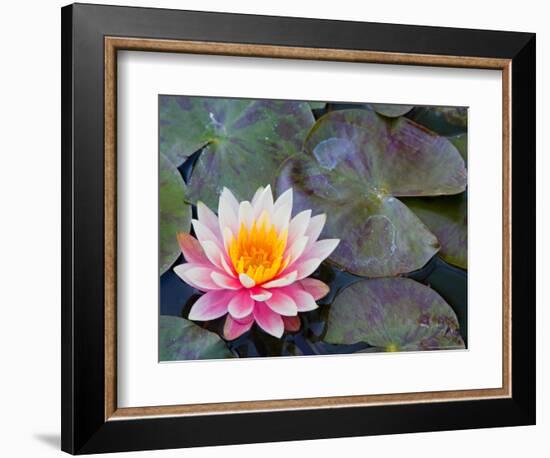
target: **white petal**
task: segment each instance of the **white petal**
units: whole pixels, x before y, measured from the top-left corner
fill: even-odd
[[[285,275],[262,285],[265,288],[276,288],[286,286],[292,284],[297,279],[298,273],[297,271],[293,271]]]
[[[311,210],[304,210],[292,218],[289,225],[289,229],[287,241],[287,244],[290,245],[296,240],[300,237],[304,235],[309,225],[311,217]]]
[[[213,271],[210,275],[215,284],[224,289],[237,290],[241,289],[241,285],[239,281],[232,277],[230,277],[222,273]]]
[[[308,249],[317,240],[321,233],[326,221],[326,214],[320,214],[311,218],[310,222],[305,234],[309,237]]]
[[[273,197],[270,184],[268,185],[258,197],[256,201],[252,203],[254,210],[254,219],[258,219],[264,210],[270,215],[273,214]]]
[[[234,239],[235,238],[233,233],[229,227],[224,227],[222,231],[223,237],[223,242],[226,254],[227,253],[229,252],[229,247]]]
[[[219,246],[216,242],[209,240],[201,241],[201,245],[209,261],[218,268],[223,269],[224,267],[221,261],[224,256]]]
[[[251,277],[244,273],[242,273],[239,275],[239,279],[242,285],[246,288],[251,288],[255,286],[255,282]]]
[[[254,208],[256,204],[256,203],[263,192],[264,191],[264,187],[260,186],[255,193],[251,201],[251,202]]]
[[[285,258],[290,256],[289,265],[290,265],[296,261],[303,253],[308,242],[308,236],[302,236],[297,240],[289,247],[287,249],[285,253]]]
[[[313,257],[318,258],[322,260],[326,259],[336,248],[341,240],[338,239],[325,239],[316,241],[312,246],[308,248],[307,253],[307,257]]]
[[[291,188],[278,198],[274,205],[273,223],[275,226],[278,233],[288,228],[292,211],[292,190]]]
[[[218,219],[214,212],[208,208],[201,200],[197,204],[197,210],[198,220],[211,230],[215,234],[217,238],[221,240],[221,233]]]
[[[279,197],[275,202],[274,205],[274,211],[276,211],[283,206],[288,204],[288,202],[292,208],[292,200],[293,196],[292,192],[292,188],[289,188],[282,194]]]
[[[247,229],[251,228],[254,217],[254,210],[250,202],[246,201],[240,202],[238,217],[238,224],[239,230],[244,224]]]
[[[188,263],[184,263],[174,267],[174,272],[184,281],[191,286],[202,291],[218,290],[221,289],[211,278],[212,268],[202,266]]]
[[[219,244],[220,242],[218,238],[206,225],[201,222],[197,220],[192,220],[192,225],[198,240],[202,244],[206,241],[211,241],[215,243]]]
[[[218,210],[218,217],[220,230],[223,234],[224,227],[228,227],[234,234],[238,233],[238,217],[239,203],[231,192],[226,188],[224,188],[220,196]]]
[[[250,295],[252,299],[256,301],[261,302],[265,301],[271,298],[273,294],[269,291],[265,289],[259,288],[254,288],[254,290],[252,290]]]
[[[315,271],[322,261],[321,259],[317,258],[311,258],[303,261],[301,260],[294,264],[293,269],[297,269],[298,274],[296,279],[300,280],[311,275]]]

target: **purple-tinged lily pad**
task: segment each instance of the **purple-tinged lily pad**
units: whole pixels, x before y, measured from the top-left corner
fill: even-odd
[[[458,195],[415,198],[408,198],[403,201],[428,227],[436,236],[441,247],[439,254],[445,261],[467,270],[467,191]]]
[[[203,328],[190,321],[174,316],[160,316],[159,331],[159,357],[160,361],[173,361],[207,359],[218,359],[233,358],[234,356],[223,341],[218,335]]]
[[[372,108],[379,114],[386,117],[392,118],[399,117],[411,111],[415,107],[412,105],[390,104],[371,104]]]
[[[406,278],[386,278],[359,281],[341,291],[330,307],[326,333],[324,338],[326,342],[337,344],[351,344],[363,342],[385,351],[398,351],[448,349],[461,349],[465,347],[459,332],[459,325],[455,312],[436,291],[413,280]]]
[[[439,254],[445,261],[467,270],[467,191],[457,195],[447,196],[412,198],[404,198],[404,203],[421,219],[436,236],[441,246]],[[464,160],[467,161],[467,134],[461,134],[448,138],[457,148]]]
[[[188,232],[190,228],[191,214],[191,210],[190,205],[185,202],[186,194],[186,186],[179,172],[171,162],[161,154],[159,165],[159,191],[160,207],[159,230],[159,262],[160,274],[164,273],[176,260],[180,253],[177,237],[177,232]]]
[[[421,268],[439,249],[437,239],[418,218],[396,196],[412,196],[454,194],[463,191],[466,185],[466,171],[463,160],[455,147],[446,138],[437,136],[405,118],[387,120],[370,110],[344,110],[332,112],[322,117],[315,125],[305,143],[304,152],[289,159],[282,167],[277,186],[279,193],[291,187],[294,191],[294,211],[310,209],[315,213],[326,213],[328,217],[323,236],[339,238],[341,243],[329,259],[354,274],[372,277],[392,276]]]
[[[426,106],[424,107],[416,107],[407,114],[409,118],[440,135],[451,136],[467,132],[467,119],[468,107],[440,107]]]
[[[160,125],[161,151],[177,166],[197,150],[203,148],[193,169],[188,185],[188,196],[191,202],[204,201],[210,208],[216,208],[219,195],[224,186],[230,188],[239,200],[249,199],[259,187],[273,182],[281,162],[301,149],[303,141],[314,122],[314,118],[309,103],[303,102],[172,96],[161,96]]]

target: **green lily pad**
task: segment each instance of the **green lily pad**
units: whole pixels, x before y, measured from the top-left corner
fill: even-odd
[[[179,172],[172,163],[161,154],[159,164],[159,197],[160,213],[159,236],[159,262],[160,274],[164,273],[176,260],[180,253],[179,247],[176,234],[179,232],[188,232],[190,228],[191,214],[191,207],[185,202],[186,190],[186,186]]]
[[[309,105],[312,110],[321,109],[325,108],[326,104],[326,102],[308,102]]]
[[[455,312],[436,291],[413,280],[406,278],[386,278],[382,279],[363,280],[355,283],[340,292],[330,307],[326,334],[324,338],[326,342],[337,344],[351,344],[363,342],[386,351],[399,351],[445,349],[458,349],[466,347],[458,331],[459,325]]]
[[[448,137],[449,141],[455,146],[461,155],[465,162],[467,167],[468,152],[467,151],[467,133],[463,133],[452,136]]]
[[[224,186],[230,188],[239,200],[250,199],[257,189],[273,182],[278,168],[283,161],[300,150],[307,133],[315,121],[308,102],[302,102],[171,96],[160,96],[160,150],[178,167],[187,157],[202,148],[188,183],[188,197],[193,204],[200,200],[212,208],[217,208],[219,195]]]
[[[343,110],[331,112],[317,121],[305,143],[304,152],[288,160],[281,169],[277,187],[279,194],[292,186],[294,193],[294,211],[312,209],[314,213],[326,213],[328,217],[323,234],[327,237],[340,238],[340,243],[329,259],[354,274],[372,277],[392,276],[421,268],[439,249],[437,239],[420,220],[396,196],[412,196],[454,194],[463,191],[466,185],[466,172],[463,160],[455,147],[446,138],[437,136],[404,117],[388,120],[369,110]]]
[[[371,104],[374,110],[379,114],[390,118],[399,117],[407,113],[415,107],[411,105],[391,104]]]
[[[405,204],[421,219],[436,236],[441,246],[440,252],[440,256],[449,263],[467,270],[467,193],[464,192],[458,195],[433,197],[413,198],[408,198],[404,200]]]
[[[174,316],[160,316],[159,331],[159,357],[160,361],[173,361],[207,359],[216,359],[233,358],[234,356],[220,337],[216,334],[204,329],[190,321]]]
[[[415,107],[412,111],[407,114],[409,118],[440,135],[451,136],[467,132],[467,115],[468,111],[467,107],[437,107],[427,106],[425,107]]]
[[[421,219],[436,236],[441,246],[439,254],[445,261],[467,270],[467,191],[457,195],[447,196],[412,198],[405,198],[404,203]],[[457,147],[463,158],[467,163],[467,134],[461,134],[448,139]]]

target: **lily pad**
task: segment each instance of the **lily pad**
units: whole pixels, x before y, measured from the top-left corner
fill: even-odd
[[[174,316],[160,316],[159,335],[159,359],[162,361],[173,361],[207,359],[221,359],[234,357],[221,338],[216,334],[204,329],[190,321]]]
[[[409,118],[431,130],[441,135],[451,136],[467,132],[467,107],[439,107],[427,106],[425,107],[415,107],[412,111],[407,114]]]
[[[323,236],[340,238],[340,244],[329,259],[354,274],[372,277],[392,276],[421,268],[439,249],[437,239],[420,220],[396,196],[414,196],[455,194],[464,190],[466,185],[466,172],[463,159],[449,140],[426,130],[404,117],[388,120],[369,110],[344,110],[331,112],[318,120],[304,144],[304,152],[289,159],[282,167],[277,185],[279,194],[292,186],[294,193],[294,211],[312,209],[314,213],[328,214]]]
[[[323,109],[326,107],[326,102],[308,102],[309,105],[312,110]]]
[[[399,351],[445,349],[460,349],[465,347],[458,330],[459,326],[455,312],[436,291],[413,280],[406,278],[386,278],[359,281],[341,291],[330,308],[326,334],[324,340],[330,343],[341,344],[350,344],[362,342],[386,351]]]
[[[186,186],[180,174],[173,164],[161,154],[159,165],[159,186],[160,214],[159,237],[159,266],[161,274],[165,272],[178,258],[180,251],[176,235],[179,232],[188,232],[190,228],[191,212],[190,206],[185,202],[186,190]]]
[[[428,227],[436,236],[441,246],[440,253],[441,257],[449,263],[467,270],[467,191],[458,195],[415,198],[405,198],[404,202]],[[467,163],[467,134],[461,134],[448,138],[457,148],[463,158]]]
[[[467,133],[464,133],[460,134],[448,137],[449,141],[455,146],[461,155],[465,162],[466,166],[467,166],[468,153],[467,150]]]
[[[415,198],[409,198],[405,200],[406,205],[421,219],[436,236],[441,246],[440,252],[440,256],[449,263],[467,270],[467,193],[465,192],[458,195],[433,197]]]
[[[407,113],[415,107],[411,105],[391,104],[370,104],[377,113],[386,117],[392,118],[401,116]]]
[[[309,104],[305,102],[171,96],[162,96],[160,103],[160,150],[177,166],[197,150],[202,149],[193,169],[188,185],[188,196],[191,202],[203,201],[211,208],[217,208],[219,195],[224,186],[230,188],[239,200],[250,199],[257,188],[273,182],[278,168],[283,161],[300,150],[307,133],[315,121]]]

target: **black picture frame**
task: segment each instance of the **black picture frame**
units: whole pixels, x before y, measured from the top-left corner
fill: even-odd
[[[325,438],[523,425],[535,424],[535,99],[535,34],[526,33],[278,17],[79,4],[62,7],[62,410],[62,450],[75,454]],[[104,40],[108,36],[374,51],[379,52],[511,59],[512,223],[512,396],[504,399],[491,399],[244,413],[105,420],[104,224]]]

